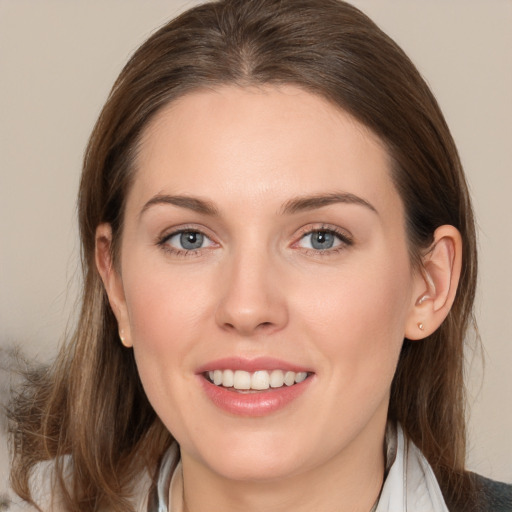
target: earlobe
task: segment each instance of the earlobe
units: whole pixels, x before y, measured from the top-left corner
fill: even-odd
[[[105,223],[99,225],[96,230],[95,249],[95,258],[96,266],[100,275],[112,309],[118,323],[120,340],[127,347],[132,347],[131,341],[128,317],[124,293],[121,276],[114,266],[112,256],[112,232],[110,224]]]
[[[433,244],[423,258],[423,266],[417,277],[417,282],[413,299],[413,306],[406,327],[405,337],[412,340],[422,339],[433,333],[442,323],[450,311],[455,298],[462,265],[462,242],[460,233],[456,228],[450,225],[443,225],[435,231]]]

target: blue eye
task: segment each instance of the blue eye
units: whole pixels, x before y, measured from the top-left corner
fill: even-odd
[[[187,230],[185,231],[180,231],[173,234],[166,238],[164,243],[179,251],[192,251],[211,246],[213,243],[207,236],[200,232],[191,230]]]
[[[347,244],[350,242],[340,235],[330,230],[314,230],[304,235],[299,242],[299,246],[308,249],[312,249],[318,251],[323,251],[335,248],[344,243]]]

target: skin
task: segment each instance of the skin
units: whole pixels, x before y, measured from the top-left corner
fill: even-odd
[[[389,156],[380,141],[362,125],[321,98],[291,86],[252,88],[227,87],[190,93],[162,110],[144,132],[136,162],[137,174],[127,200],[118,271],[110,262],[111,233],[108,224],[97,227],[97,261],[126,347],[133,347],[140,376],[150,402],[181,448],[185,504],[193,512],[215,509],[228,511],[301,510],[369,510],[380,493],[384,469],[383,444],[391,383],[404,337],[420,339],[436,329],[449,311],[455,292],[460,264],[460,236],[450,225],[439,228],[421,273],[410,266],[402,202],[391,180]],[[256,419],[234,415],[217,408],[203,392],[196,369],[208,362],[230,356],[254,357],[269,356],[308,368],[312,373],[307,390],[285,408]],[[346,201],[295,209],[285,207],[298,198],[346,193],[367,203]],[[199,231],[207,236],[201,249],[184,253],[178,236],[170,236],[181,229]],[[178,205],[155,201],[162,195],[194,197],[206,202],[215,212],[195,211],[190,203]],[[312,249],[310,232],[331,230],[340,234],[332,248]]]

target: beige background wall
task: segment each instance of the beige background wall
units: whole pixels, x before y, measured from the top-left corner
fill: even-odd
[[[74,205],[82,154],[89,132],[115,78],[130,54],[154,29],[193,1],[171,0],[74,0],[0,0],[0,348],[19,342],[31,354],[47,360],[55,351],[75,302],[78,264]],[[353,0],[403,46],[425,76],[437,96],[457,142],[472,188],[480,235],[481,273],[477,312],[487,360],[483,381],[478,359],[471,367],[470,467],[492,477],[512,482],[512,205],[512,0]],[[0,489],[6,473],[5,450],[0,445]]]

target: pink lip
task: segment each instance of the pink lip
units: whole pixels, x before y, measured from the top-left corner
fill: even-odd
[[[272,358],[258,358],[254,359],[234,358],[223,358],[203,365],[197,369],[197,376],[206,395],[214,405],[231,414],[248,417],[259,417],[267,415],[282,409],[299,397],[307,390],[313,379],[311,375],[305,380],[300,383],[279,388],[253,392],[239,392],[216,385],[205,378],[204,373],[217,369],[221,370],[228,369],[252,372],[260,370],[271,370],[278,369],[297,372],[311,372],[306,368]]]
[[[262,391],[242,393],[213,384],[202,375],[198,376],[207,397],[219,408],[229,413],[240,416],[253,417],[259,417],[267,415],[284,408],[293,401],[305,392],[312,380],[311,376],[300,383],[293,385],[289,387],[285,386],[279,388]]]
[[[217,369],[220,370],[230,369],[235,370],[243,370],[249,372],[254,372],[260,370],[265,370],[270,371],[275,369],[279,369],[287,371],[302,372],[311,372],[311,369],[300,366],[274,358],[266,357],[260,357],[253,359],[249,359],[238,357],[230,357],[213,361],[200,366],[196,371],[197,374],[201,374],[208,371]]]

